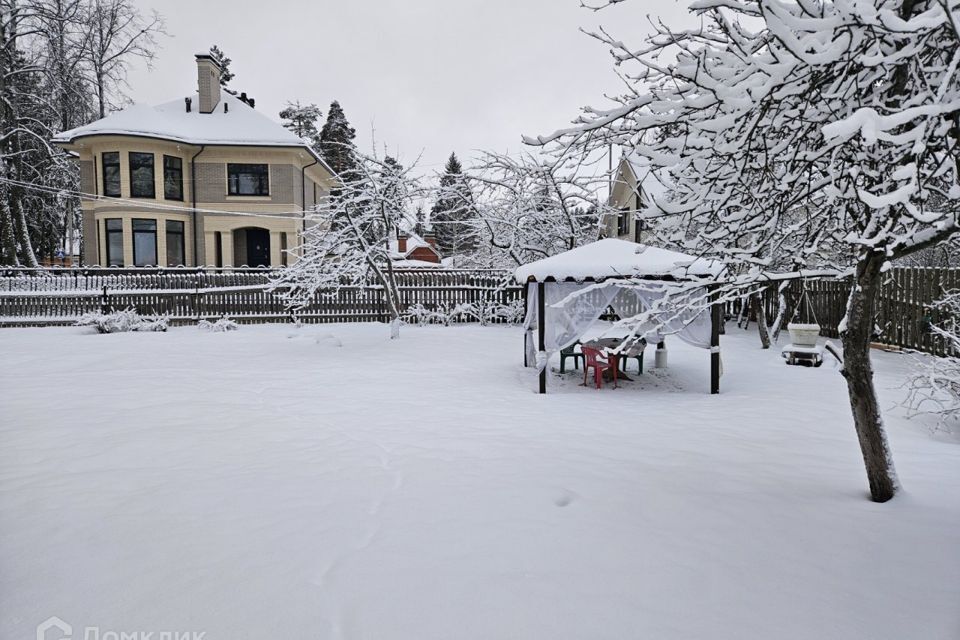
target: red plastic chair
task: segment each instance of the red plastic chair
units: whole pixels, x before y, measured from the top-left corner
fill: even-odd
[[[594,378],[597,390],[601,388],[602,382],[603,371],[612,369],[614,388],[617,388],[617,367],[612,362],[598,350],[584,345],[581,348],[585,359],[584,374],[584,387],[587,383],[588,370],[592,367],[594,371]]]

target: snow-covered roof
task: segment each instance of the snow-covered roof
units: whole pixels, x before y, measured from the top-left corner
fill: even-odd
[[[551,278],[558,281],[634,277],[659,277],[682,278],[692,276],[716,276],[724,268],[721,263],[677,252],[609,237],[520,267],[515,272],[515,279],[522,283],[530,280],[543,281]]]
[[[192,110],[187,112],[183,98],[155,106],[135,105],[84,126],[57,134],[52,141],[56,143],[69,143],[86,136],[107,135],[128,135],[155,138],[197,145],[292,147],[305,148],[315,159],[320,159],[307,142],[300,138],[277,122],[260,113],[236,97],[222,91],[220,101],[211,113],[200,113],[197,93],[192,96]]]
[[[399,260],[404,259],[411,254],[415,250],[419,248],[427,248],[431,250],[439,256],[440,255],[436,248],[430,244],[420,236],[410,231],[406,231],[407,238],[406,245],[406,251],[401,253],[399,250],[399,242],[397,238],[394,238],[389,241],[389,249],[391,257],[395,260]]]
[[[624,160],[633,173],[642,193],[648,204],[660,200],[669,191],[671,183],[669,174],[666,168],[652,166],[648,158],[635,153],[625,155]]]

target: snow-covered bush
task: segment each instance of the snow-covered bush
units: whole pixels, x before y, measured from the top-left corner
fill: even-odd
[[[438,324],[449,325],[450,321],[449,315],[445,309],[439,310],[432,310],[419,303],[410,306],[403,315],[403,319],[405,323],[423,326],[431,324]]]
[[[909,392],[906,400],[906,404],[912,415],[931,414],[938,418],[938,428],[951,429],[960,428],[960,292],[952,292],[936,303],[933,310],[941,317],[941,321],[931,324],[930,330],[943,338],[946,342],[949,355],[942,357],[931,357],[919,359],[906,384]]]
[[[445,326],[462,322],[476,322],[484,326],[497,322],[515,324],[523,320],[524,311],[522,301],[515,301],[507,304],[485,300],[481,300],[473,303],[461,303],[453,306],[443,305],[435,309],[431,309],[419,304],[411,305],[403,315],[404,322],[418,325],[441,324]]]
[[[92,326],[101,334],[136,331],[141,332],[148,332],[167,331],[169,319],[164,316],[148,317],[140,316],[135,309],[129,308],[124,310],[105,314],[100,311],[84,314],[76,321],[75,326]]]
[[[239,325],[227,317],[224,316],[213,322],[206,320],[200,320],[197,325],[199,329],[213,333],[234,331],[239,329]]]

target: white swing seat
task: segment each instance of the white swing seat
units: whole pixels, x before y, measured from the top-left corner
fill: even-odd
[[[783,347],[781,354],[788,365],[802,365],[818,367],[823,363],[823,358],[824,346],[816,346],[789,344]]]

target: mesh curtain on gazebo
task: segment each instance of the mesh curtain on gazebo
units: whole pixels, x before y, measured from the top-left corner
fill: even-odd
[[[543,370],[551,356],[584,336],[610,306],[620,318],[632,317],[650,311],[648,321],[635,332],[636,337],[646,338],[648,343],[662,342],[664,335],[672,335],[694,346],[706,349],[711,349],[711,322],[709,309],[699,305],[686,305],[693,298],[706,296],[705,290],[680,291],[676,285],[662,281],[639,283],[635,281],[608,280],[602,283],[586,282],[545,282],[545,351],[539,354],[537,348],[538,284],[534,282],[527,283],[527,304],[525,324],[526,364]]]

